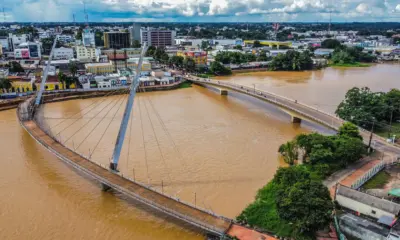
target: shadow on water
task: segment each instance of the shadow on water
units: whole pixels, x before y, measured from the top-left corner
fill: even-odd
[[[286,113],[281,109],[277,106],[272,103],[241,93],[232,90],[228,90],[228,95],[226,96],[216,95],[220,93],[217,88],[208,86],[202,87],[201,85],[200,88],[206,89],[210,91],[200,91],[198,88],[198,92],[199,92],[208,97],[219,104],[223,104],[227,108],[232,107],[232,101],[236,102],[235,107],[241,110],[250,110],[245,104],[241,104],[244,102],[248,104],[249,103],[256,108],[263,110],[266,112],[273,113],[268,115],[269,118],[278,119],[282,119],[290,125],[292,129],[297,130],[304,127],[310,130],[319,132],[323,134],[332,135],[336,133],[335,131],[328,128],[320,124],[307,120],[302,120],[302,122],[293,124],[290,120],[290,115]],[[248,113],[252,113],[252,111],[248,111]]]
[[[71,166],[63,162],[55,156],[46,152],[44,148],[40,145],[24,130],[22,130],[21,138],[22,142],[22,146],[25,150],[26,160],[30,168],[33,168],[35,173],[39,176],[43,183],[51,190],[67,201],[71,200],[67,197],[73,194],[74,202],[80,202],[85,201],[89,198],[94,199],[93,206],[95,208],[99,207],[106,210],[103,211],[105,215],[105,221],[112,223],[112,219],[117,213],[120,222],[132,222],[129,225],[130,228],[134,227],[139,232],[143,231],[142,234],[146,234],[142,228],[144,220],[148,224],[152,224],[163,225],[163,228],[177,228],[183,231],[198,235],[206,235],[202,230],[154,209],[144,204],[116,191],[112,190],[106,192],[102,191],[100,183],[89,176],[77,170]],[[70,174],[63,172],[59,163],[71,170]],[[85,182],[76,181],[76,175],[86,180]],[[127,210],[132,211],[132,216],[128,216],[124,214]],[[150,214],[150,221],[146,215],[146,219],[141,219],[140,216]],[[98,194],[93,194],[93,185],[97,188]],[[86,211],[85,214],[91,214],[90,211]],[[140,226],[135,223],[140,221]],[[88,182],[91,186],[87,185]]]

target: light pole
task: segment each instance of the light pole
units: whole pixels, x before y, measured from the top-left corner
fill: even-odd
[[[255,85],[257,85],[253,83],[252,86],[253,84],[254,90],[254,95],[255,93]]]

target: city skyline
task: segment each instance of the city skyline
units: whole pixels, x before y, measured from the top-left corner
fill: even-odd
[[[2,22],[45,22],[49,21],[72,22],[74,14],[76,22],[85,22],[84,6],[85,2],[89,22],[219,22],[328,22],[330,18],[335,22],[346,22],[350,21],[369,22],[381,21],[396,22],[400,21],[400,3],[396,0],[341,0],[337,1],[329,0],[250,0],[243,1],[233,0],[178,0],[172,2],[165,0],[152,1],[148,0],[44,0],[3,0],[4,15],[0,18]]]

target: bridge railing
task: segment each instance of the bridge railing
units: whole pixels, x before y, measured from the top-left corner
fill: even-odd
[[[151,187],[150,185],[146,185],[131,178],[123,175],[123,173],[112,171],[107,168],[109,167],[95,161],[91,160],[91,157],[85,155],[77,152],[73,149],[67,146],[62,143],[62,139],[59,139],[43,125],[44,123],[36,116],[36,121],[43,131],[57,142],[69,150],[88,160],[92,163],[109,171],[120,176],[121,177],[138,185],[150,191],[156,192],[164,197],[178,202],[191,208],[198,210],[215,217],[231,223],[235,222],[234,220],[217,214],[212,211],[200,207],[191,203],[183,201],[178,198],[168,195],[161,191],[156,188]],[[154,207],[163,212],[167,214],[172,215],[180,219],[190,223],[196,223],[196,225],[213,233],[221,234],[221,229],[218,229],[211,225],[207,225],[191,217],[171,210],[163,206],[147,200],[136,194],[128,192],[128,191],[120,187],[109,182],[105,178],[100,180],[111,186],[118,191],[130,195],[135,194],[135,199],[145,204]],[[81,170],[83,168],[75,164]],[[98,176],[94,176],[92,177],[98,178]],[[85,170],[85,172],[91,172],[89,171]]]
[[[323,124],[337,131],[341,125],[346,122],[348,122],[332,114],[319,109],[301,102],[263,90],[261,90],[245,86],[224,81],[219,81],[208,79],[191,76],[187,76],[188,79],[197,82],[201,82],[215,85],[220,86],[225,86],[257,97],[261,97],[264,95],[268,95],[276,99],[275,102],[271,100],[273,99],[263,98],[269,101],[273,102],[278,105],[280,105],[290,110],[298,113],[312,120]],[[317,118],[281,102],[277,100],[283,100],[289,101],[300,105],[311,110],[324,114],[332,119],[330,123]],[[374,138],[386,143],[386,139],[378,135],[374,134],[373,135]],[[372,133],[364,128],[358,127],[360,131],[366,134]],[[334,125],[335,121],[339,124]]]

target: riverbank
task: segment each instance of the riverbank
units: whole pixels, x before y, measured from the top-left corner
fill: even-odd
[[[369,67],[373,65],[369,63],[354,62],[356,63],[352,63],[336,64],[328,64],[328,67]]]

